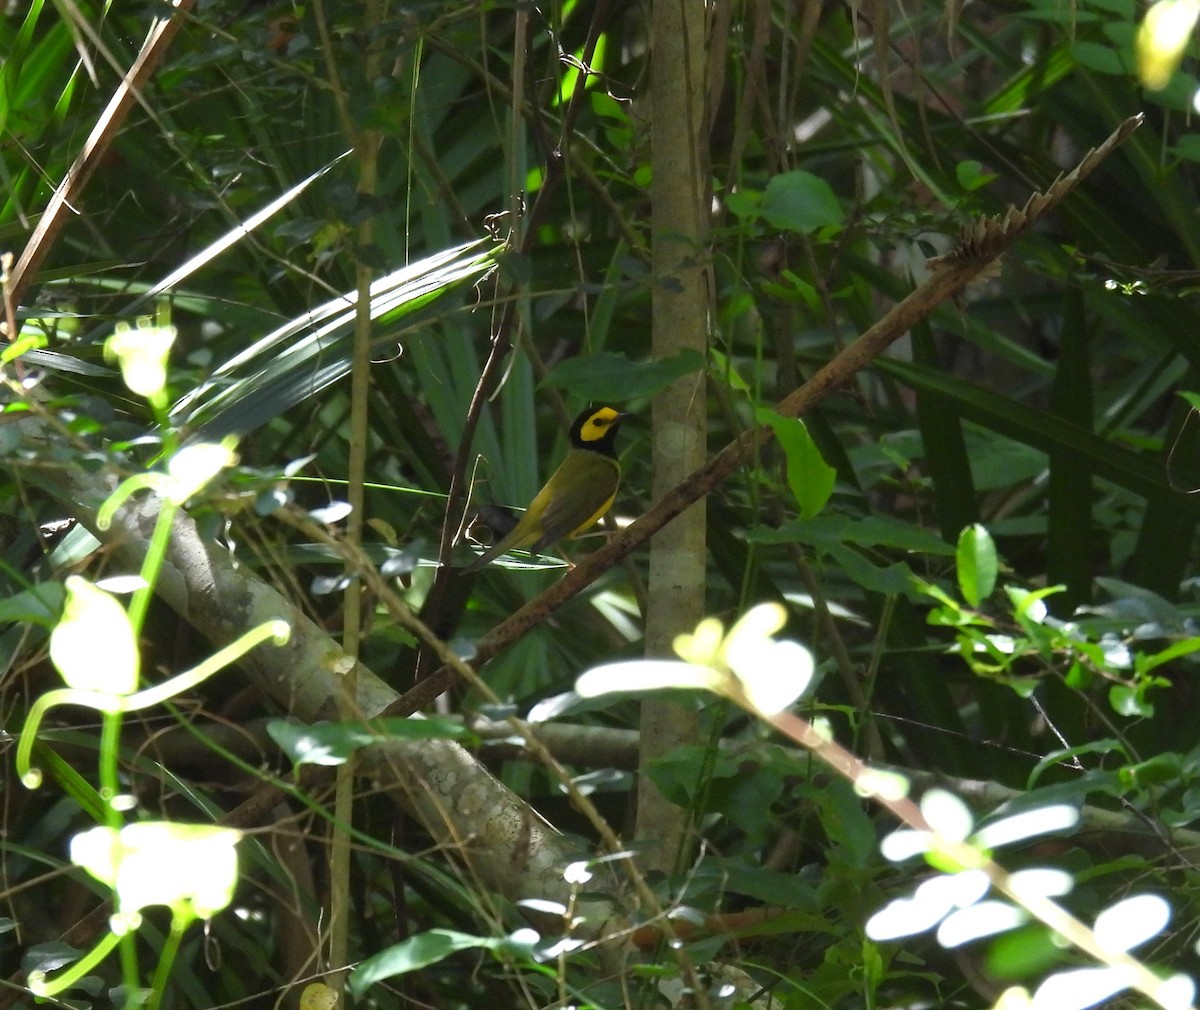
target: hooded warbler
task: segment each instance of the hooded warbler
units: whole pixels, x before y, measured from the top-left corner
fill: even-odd
[[[564,460],[535,497],[514,528],[463,570],[468,573],[478,571],[502,554],[514,549],[525,549],[534,553],[542,552],[562,539],[580,534],[597,522],[610,508],[617,492],[621,472],[614,445],[618,428],[625,415],[609,407],[587,409],[577,417],[570,430],[570,450]]]

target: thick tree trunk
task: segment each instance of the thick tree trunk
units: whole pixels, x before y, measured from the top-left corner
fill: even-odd
[[[707,152],[707,5],[673,0],[656,0],[653,6],[651,81],[652,170],[653,356],[661,360],[687,348],[706,354],[710,303],[707,222],[711,197]],[[671,656],[671,642],[681,631],[690,631],[705,613],[705,506],[702,499],[654,537],[651,549],[646,647],[649,656]],[[657,844],[646,852],[650,867],[669,872],[687,855],[688,811],[666,801],[644,773],[646,764],[683,744],[696,742],[698,723],[695,709],[655,698],[642,704],[641,764],[636,835]],[[653,498],[658,499],[706,461],[704,380],[701,373],[679,380],[656,399],[653,410]]]

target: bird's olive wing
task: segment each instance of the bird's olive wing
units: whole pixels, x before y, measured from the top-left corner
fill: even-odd
[[[540,517],[541,535],[530,549],[536,553],[577,532],[581,532],[602,517],[611,505],[619,484],[620,470],[615,461],[595,453],[577,453],[568,457],[549,482],[552,494]]]

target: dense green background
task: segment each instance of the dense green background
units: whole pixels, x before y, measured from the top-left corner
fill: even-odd
[[[994,783],[980,810],[1052,797],[1116,812],[1123,818],[1007,859],[1061,865],[1078,879],[1069,903],[1084,919],[1134,889],[1168,895],[1176,918],[1149,960],[1190,971],[1196,918],[1186,828],[1200,813],[1196,776],[1193,543],[1200,506],[1200,425],[1178,393],[1193,388],[1200,357],[1195,301],[1200,242],[1190,64],[1157,94],[1138,87],[1129,53],[1139,9],[1124,0],[847,6],[759,2],[719,7],[710,155],[714,182],[712,354],[666,373],[702,374],[713,453],[900,299],[971,218],[1021,204],[1139,110],[1145,125],[1003,263],[804,420],[838,479],[822,513],[803,520],[774,447],[710,495],[707,611],[727,618],[764,599],[788,602],[790,635],[813,648],[823,678],[811,699],[846,745],[917,774]],[[183,432],[240,434],[241,468],[194,511],[246,561],[336,634],[342,598],[316,579],[340,571],[270,515],[264,496],[291,461],[308,459],[288,492],[308,508],[342,497],[349,440],[348,325],[318,344],[302,326],[268,347],[255,341],[353,287],[356,261],[385,274],[457,244],[508,233],[514,199],[538,209],[525,249],[502,254],[496,271],[395,311],[377,326],[370,403],[368,541],[435,559],[451,460],[494,332],[518,346],[476,437],[478,500],[525,503],[565,448],[564,421],[592,399],[634,413],[620,435],[626,479],[615,512],[635,517],[648,505],[649,399],[664,375],[651,360],[646,8],[594,2],[385,5],[376,24],[358,3],[200,2],[99,169],[19,311],[56,349],[96,364],[112,324],[158,308],[179,327],[170,380]],[[706,739],[660,766],[662,788],[692,810],[704,845],[686,877],[658,882],[661,899],[716,912],[768,905],[789,912],[774,928],[723,949],[788,1006],[983,1005],[1014,978],[1032,986],[1046,960],[1070,960],[1039,938],[952,955],[927,938],[876,946],[862,934],[864,919],[914,878],[877,854],[886,819],[733,710],[705,702]],[[0,22],[1,246],[18,251],[138,47],[156,7],[63,2],[8,10]],[[211,927],[222,957],[210,967],[199,931],[185,942],[174,1006],[267,1005],[294,977],[281,934],[293,913],[312,917],[324,885],[326,825],[302,810],[287,824],[301,856],[264,849],[246,864],[242,919],[227,911]],[[355,958],[433,926],[481,933],[513,927],[412,825],[398,824],[367,790],[356,870]],[[637,554],[485,667],[490,688],[520,709],[565,690],[588,665],[639,654],[643,555]],[[64,840],[87,820],[54,786],[32,795],[7,780],[1,889],[12,921],[3,968],[15,972],[24,948],[56,938],[91,906],[73,874],[29,886],[64,860]],[[172,717],[159,715],[127,737],[129,776],[147,809],[181,815],[233,806],[255,776],[215,756],[156,757],[142,745]],[[155,450],[136,441],[153,419],[114,377],[49,370],[42,381],[80,456],[106,445],[137,466]],[[466,953],[424,971],[405,991],[374,989],[382,1005],[546,1005],[555,969],[512,968]],[[70,557],[35,532],[66,509],[15,478],[1,485],[4,594],[59,582],[68,564],[98,578],[105,556]],[[922,580],[960,600],[953,553],[961,529],[985,524],[1002,555],[1001,589],[979,605],[980,633],[1013,636],[1009,654],[948,653],[965,607],[940,613]],[[358,193],[356,157],[344,158],[253,233],[146,305],[137,297],[249,216],[348,150],[337,94],[358,129],[382,133],[378,196]],[[463,649],[559,575],[490,569],[430,619]],[[15,734],[32,698],[57,682],[27,601],[9,607],[0,643],[6,728]],[[206,717],[247,728],[275,763],[261,725],[278,711],[229,675],[193,699]],[[494,771],[559,826],[589,835],[537,764],[487,753]],[[411,641],[379,613],[364,644],[365,661],[401,689],[413,682]],[[144,669],[174,672],[205,650],[166,610],[152,612]],[[627,825],[632,751],[597,768],[576,759],[615,831]],[[98,742],[94,722],[62,716],[55,743],[85,778]],[[1006,590],[1062,585],[1045,622],[1018,621]],[[605,1007],[654,1004],[637,976],[573,997]],[[628,701],[569,717],[587,725],[636,729],[636,707]],[[600,38],[586,90],[564,120],[588,36]],[[404,572],[404,598],[421,608],[433,569]],[[1146,658],[1184,642],[1170,663],[1121,663],[1124,648]],[[595,981],[583,956],[560,972],[581,987]],[[363,52],[381,45],[383,74],[363,80]],[[520,117],[511,117],[517,49],[524,49]],[[401,869],[382,845],[420,853]],[[356,241],[363,218],[374,218],[374,244]],[[451,705],[477,708],[473,692],[455,691]]]

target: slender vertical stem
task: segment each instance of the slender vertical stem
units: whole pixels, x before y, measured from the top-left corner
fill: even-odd
[[[348,499],[351,509],[347,524],[347,539],[356,546],[361,543],[364,519],[372,322],[370,288],[375,272],[366,259],[375,244],[374,217],[368,213],[356,230],[356,305],[351,385],[350,444],[348,458]],[[336,770],[334,828],[330,856],[330,983],[339,990],[343,987],[351,926],[349,881],[351,852],[349,827],[352,823],[355,762],[353,757]],[[352,142],[359,175],[358,192],[366,204],[373,202],[378,187],[379,132],[360,128],[354,119],[320,0],[315,5],[325,57],[343,129]],[[338,716],[344,720],[359,717],[356,701],[358,684],[358,656],[362,623],[362,595],[360,582],[352,579],[346,591],[343,610],[343,650],[345,654],[345,668],[338,703]],[[385,21],[386,0],[366,0],[362,8],[363,34],[368,40],[363,61],[363,76],[360,86],[369,94],[381,73],[380,25]]]

